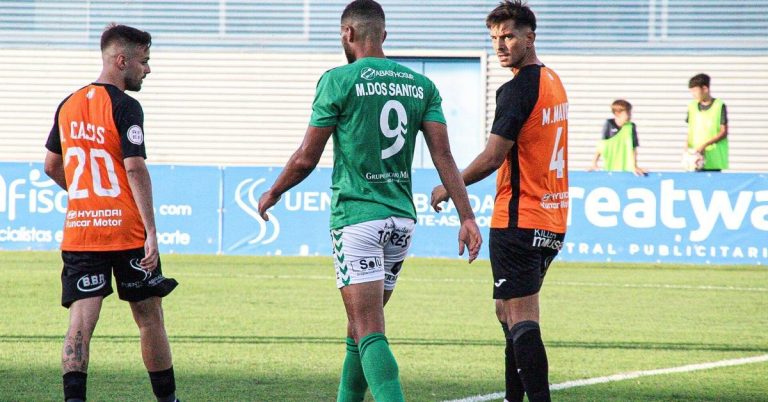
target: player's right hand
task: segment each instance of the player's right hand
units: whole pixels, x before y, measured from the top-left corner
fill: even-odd
[[[459,234],[459,255],[464,255],[465,245],[469,250],[468,262],[471,264],[478,256],[482,243],[482,237],[479,229],[476,223],[475,219],[467,219],[462,222]]]
[[[433,208],[436,212],[440,212],[442,209],[439,205],[440,203],[449,199],[449,196],[447,191],[443,185],[438,185],[432,191],[430,203]]]
[[[276,204],[280,200],[281,196],[276,196],[269,190],[262,194],[258,202],[258,210],[260,215],[265,221],[269,221],[267,210]]]

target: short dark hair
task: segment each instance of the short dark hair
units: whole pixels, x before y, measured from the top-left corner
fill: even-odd
[[[382,35],[385,28],[385,15],[383,9],[379,3],[373,0],[355,0],[348,4],[345,8],[341,16],[341,23],[356,23],[355,28],[359,29],[362,36],[367,37],[371,36],[381,40],[378,36]]]
[[[632,104],[627,101],[623,99],[619,99],[614,101],[611,105],[611,109],[614,114],[624,111],[631,112],[632,108]]]
[[[118,43],[127,47],[143,47],[150,48],[152,40],[150,33],[129,26],[112,23],[112,24],[107,25],[101,37],[100,47],[103,52],[106,49],[114,43]]]
[[[528,26],[534,33],[537,27],[535,15],[524,0],[504,0],[493,10],[489,13],[486,19],[486,25],[489,29],[506,21],[513,20],[516,28],[524,26]]]
[[[701,73],[694,76],[689,80],[689,88],[700,87],[710,87],[710,77],[706,74]]]

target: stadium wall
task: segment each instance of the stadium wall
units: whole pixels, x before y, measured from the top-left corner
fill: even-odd
[[[225,165],[282,165],[301,141],[309,117],[316,81],[324,71],[345,62],[340,53],[294,54],[290,53],[167,51],[154,50],[151,62],[152,72],[140,93],[134,94],[144,105],[150,162],[158,163]],[[541,55],[541,59],[560,74],[570,97],[570,168],[576,170],[588,168],[605,119],[611,116],[609,106],[614,99],[623,98],[634,104],[633,119],[637,123],[640,139],[639,164],[653,171],[678,171],[686,134],[685,113],[690,96],[687,87],[688,77],[704,71],[713,76],[712,93],[724,99],[728,107],[731,151],[731,172],[768,172],[768,143],[763,139],[768,132],[768,61],[766,56],[664,56]],[[0,49],[0,122],[0,161],[40,161],[44,155],[44,144],[57,105],[69,93],[96,78],[100,68],[98,52],[60,49]],[[500,67],[493,55],[478,65],[486,70],[486,127],[490,128],[495,106],[495,90],[512,75]],[[455,51],[399,51],[389,52],[392,56],[453,57],[467,54]],[[330,143],[321,161],[321,166],[331,166]]]

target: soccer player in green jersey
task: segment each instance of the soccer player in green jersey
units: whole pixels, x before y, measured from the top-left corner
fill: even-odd
[[[477,257],[482,241],[461,177],[451,154],[439,92],[429,78],[385,58],[382,46],[386,35],[384,10],[374,0],[357,0],[347,5],[341,17],[341,41],[349,64],[327,71],[320,79],[317,87],[312,116],[302,144],[289,160],[274,184],[259,199],[259,212],[266,221],[266,211],[278,201],[282,194],[305,179],[317,164],[328,140],[332,135],[334,146],[333,192],[330,228],[337,281],[348,317],[346,350],[337,401],[363,401],[367,387],[377,401],[404,401],[398,373],[398,367],[384,334],[384,307],[393,291],[412,238],[416,215],[412,199],[411,169],[417,132],[422,131],[440,177],[456,206],[461,222],[458,239],[460,255],[468,246],[470,262]]]

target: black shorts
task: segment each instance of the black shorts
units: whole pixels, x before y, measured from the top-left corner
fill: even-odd
[[[62,251],[62,259],[64,264],[61,276],[62,288],[62,305],[67,308],[75,301],[98,296],[105,297],[113,293],[111,278],[111,273],[115,276],[119,298],[131,302],[141,301],[154,296],[163,297],[171,293],[178,284],[176,280],[163,277],[159,259],[157,268],[150,273],[140,268],[139,261],[146,255],[143,248],[122,251],[88,252]]]
[[[494,282],[493,299],[505,299],[518,298],[533,295],[539,292],[548,268],[551,262],[557,255],[563,244],[564,234],[555,233],[544,230],[516,228],[500,229],[490,228],[490,258]]]

